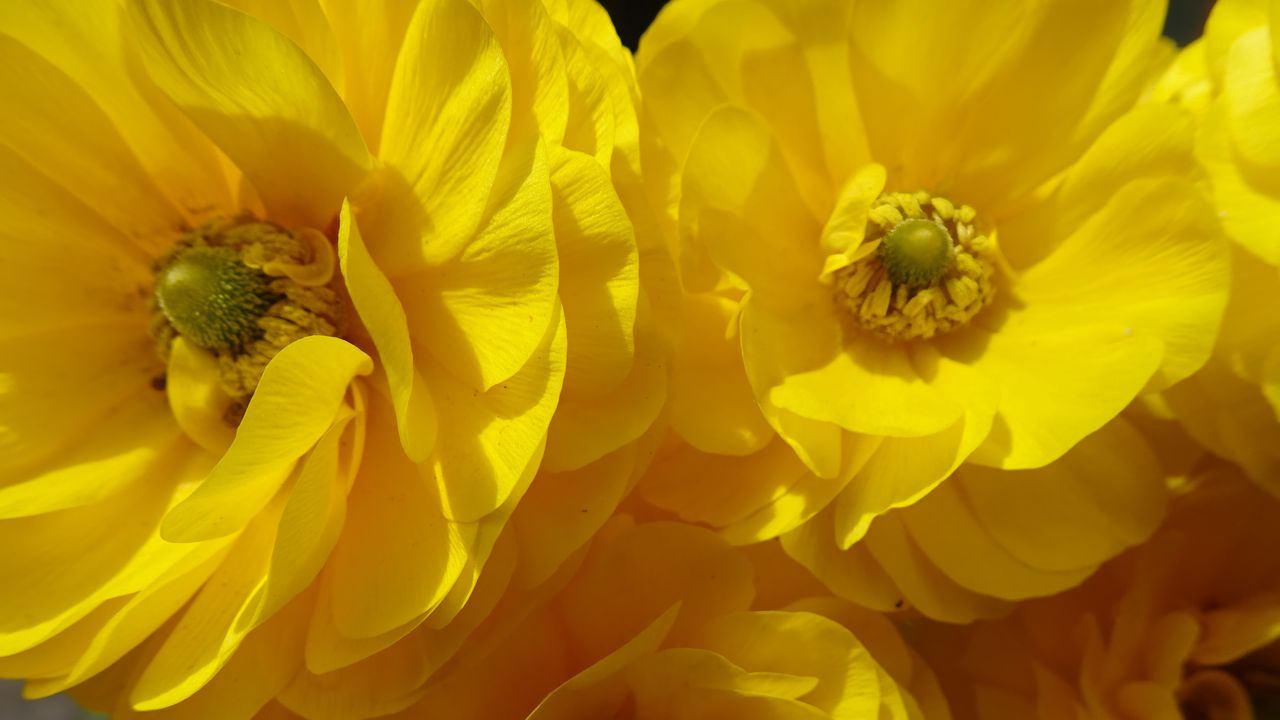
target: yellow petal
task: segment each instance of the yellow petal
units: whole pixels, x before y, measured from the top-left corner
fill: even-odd
[[[365,328],[377,347],[381,368],[385,372],[395,411],[400,440],[405,453],[416,462],[425,461],[435,441],[437,419],[430,392],[414,364],[414,353],[404,310],[389,281],[374,262],[365,245],[356,219],[351,213],[350,204],[344,201],[339,231],[338,248],[342,273],[348,292]]]
[[[247,635],[227,662],[211,680],[198,691],[178,704],[153,711],[147,714],[160,720],[220,720],[230,717],[257,717],[256,712],[281,692],[299,668],[302,645],[305,636],[306,620],[313,602],[312,595],[302,597]]]
[[[740,345],[736,337],[737,303],[729,299],[707,294],[685,296],[678,355],[673,360],[669,409],[671,426],[690,445],[705,452],[732,455],[746,455],[760,450],[774,435],[757,405],[745,372]]]
[[[499,0],[482,0],[479,5],[502,45],[504,55],[508,61],[512,79],[513,108],[532,107],[537,120],[539,133],[549,144],[562,145],[571,108],[565,57],[553,19],[543,3],[522,3],[513,5]]]
[[[880,517],[872,526],[863,542],[871,554],[899,588],[907,603],[928,617],[946,622],[971,622],[976,619],[994,617],[1005,613],[1009,609],[1005,603],[978,594],[960,585],[941,572],[922,551],[903,525],[899,515],[892,513]]]
[[[680,611],[667,637],[672,646],[687,645],[705,622],[724,613],[747,609],[752,593],[750,564],[710,531],[675,523],[652,523],[634,526],[596,543],[570,586],[566,588],[561,599],[569,635],[581,653],[590,658],[602,657],[622,646],[678,602]]]
[[[1210,176],[1214,199],[1224,229],[1233,240],[1259,258],[1273,265],[1280,264],[1280,245],[1270,231],[1280,219],[1280,195],[1267,185],[1267,172],[1247,166],[1238,158],[1231,145],[1226,107],[1220,103],[1214,105],[1205,115],[1197,146],[1197,156]]]
[[[883,166],[872,164],[863,168],[847,180],[836,201],[836,206],[822,231],[822,248],[831,253],[851,253],[862,243],[867,225],[867,216],[872,203],[885,188],[886,174]],[[824,276],[833,268],[824,268]]]
[[[635,348],[634,335],[639,289],[638,254],[633,227],[605,171],[591,159],[570,151],[557,151],[553,156],[551,176],[556,237],[561,275],[559,290],[569,334],[565,393],[598,393],[618,382],[630,372]]]
[[[511,81],[501,47],[479,10],[466,0],[425,0],[419,4],[406,34],[388,95],[380,157],[401,175],[424,215],[417,233],[398,238],[400,246],[388,250],[395,255],[384,258],[381,247],[372,247],[375,258],[394,267],[413,266],[428,258],[437,263],[453,256],[472,238],[491,200],[512,116]]]
[[[878,714],[883,702],[878,686],[877,663],[849,631],[828,619],[808,613],[792,612],[752,612],[727,615],[714,621],[699,635],[698,645],[721,654],[730,661],[742,668],[816,679],[816,688],[804,695],[804,701],[836,717],[869,717]],[[806,648],[802,654],[792,650],[801,647]]]
[[[96,211],[122,233],[135,234],[140,245],[156,242],[146,236],[174,230],[184,218],[162,194],[94,99],[61,70],[12,38],[0,36],[0,62],[8,69],[0,83],[0,91],[14,103],[0,121],[0,137],[12,139],[4,143],[41,170],[43,174]]]
[[[585,670],[566,681],[545,697],[528,716],[528,720],[574,720],[582,717],[605,716],[619,712],[626,698],[626,688],[621,673],[637,659],[655,651],[671,629],[681,607],[677,605],[671,607],[638,632],[624,644]]]
[[[818,294],[805,309],[787,313],[775,311],[753,296],[743,309],[742,332],[743,357],[758,396],[767,394],[769,403],[808,419],[835,424],[851,432],[891,436],[917,436],[935,433],[955,423],[964,407],[937,389],[918,372],[906,347],[856,335],[843,342],[839,339],[840,325],[833,305]]]
[[[287,0],[264,3],[251,0],[231,0],[225,4],[264,21],[296,44],[324,74],[334,88],[342,92],[347,86],[344,77],[344,68],[339,53],[337,38],[320,0]]]
[[[476,520],[498,508],[512,496],[524,474],[540,460],[549,424],[558,400],[565,369],[566,328],[558,309],[552,324],[529,363],[514,376],[484,393],[478,393],[438,367],[431,367],[426,374],[439,408],[449,408],[447,415],[443,412],[438,441],[433,461],[435,478],[441,490],[446,515],[453,520],[463,522]]]
[[[544,581],[575,551],[585,543],[611,516],[629,489],[638,461],[636,447],[628,446],[617,450],[583,467],[565,472],[540,472],[521,502],[512,522],[519,541],[521,555],[519,569],[523,584],[532,586]]]
[[[178,441],[177,431],[159,394],[152,390],[141,390],[135,397],[123,403],[98,423],[98,429],[45,463],[24,469],[17,475],[0,479],[0,518],[22,517],[92,504],[105,499],[143,478],[146,473],[152,472],[175,451]]]
[[[341,66],[346,69],[339,90],[370,150],[376,154],[379,150],[388,95],[396,62],[417,3],[359,3],[346,0],[320,0],[331,27],[343,29],[335,33]]]
[[[22,579],[12,583],[1,597],[4,622],[0,627],[0,652],[8,654],[32,647],[82,619],[101,604],[139,592],[191,563],[197,565],[209,557],[211,550],[200,545],[180,545],[164,541],[156,530],[165,511],[184,495],[174,490],[194,483],[207,472],[212,459],[190,450],[170,457],[152,472],[122,491],[98,503],[0,523],[0,533],[9,547],[26,547],[24,552],[0,557],[5,577]],[[132,517],[134,521],[122,525],[120,517]]]
[[[472,388],[486,392],[514,375],[528,362],[555,321],[559,267],[552,218],[552,201],[544,151],[535,139],[519,143],[513,153],[522,159],[520,166],[505,166],[494,190],[500,195],[483,219],[477,235],[467,241],[456,257],[413,276],[392,277],[412,327],[429,341],[420,347]],[[429,236],[425,241],[429,248],[435,240]]]
[[[239,168],[252,183],[272,219],[285,224],[325,228],[338,211],[343,198],[362,180],[372,163],[356,125],[323,73],[296,45],[262,21],[208,0],[189,2],[154,0],[129,6],[131,26],[136,30],[145,66],[154,81]]]
[[[140,392],[156,392],[149,387],[160,366],[152,343],[140,321],[123,324],[80,327],[54,327],[14,339],[0,340],[0,460],[6,476],[42,461],[93,431],[94,424],[117,408],[133,402]]]
[[[200,486],[165,517],[162,533],[173,542],[187,542],[232,534],[245,526],[276,492],[299,460],[329,430],[353,376],[370,372],[372,364],[368,356],[343,340],[313,335],[290,344],[269,363],[230,448]]]
[[[1007,468],[1033,467],[1050,461],[1115,415],[1142,390],[1159,389],[1190,374],[1207,360],[1226,299],[1228,259],[1207,210],[1193,186],[1178,180],[1139,181],[1127,186],[1052,255],[1021,278],[1016,289],[1023,308],[1011,310],[974,366],[1001,386],[998,420],[988,442],[974,454],[978,462]]]
[[[1246,32],[1232,45],[1228,59],[1223,86],[1223,97],[1228,108],[1232,145],[1241,164],[1261,168],[1274,168],[1280,164],[1280,152],[1275,148],[1280,141],[1280,128],[1275,119],[1280,110],[1280,81],[1271,52],[1270,29],[1264,26]]]
[[[1032,201],[997,219],[1002,253],[1015,268],[1024,269],[1044,259],[1094,213],[1101,209],[1128,183],[1141,178],[1190,177],[1195,171],[1195,160],[1191,150],[1194,145],[1195,126],[1189,113],[1173,105],[1153,103],[1137,107],[1106,128],[1084,154],[1068,169],[1054,193],[1039,201]]]
[[[385,400],[375,394],[369,398],[366,450],[357,480],[347,501],[347,516],[342,535],[329,560],[326,590],[332,599],[334,624],[340,633],[351,638],[367,638],[388,632],[426,613],[441,602],[462,571],[475,536],[475,527],[446,521],[437,488],[417,465],[403,455],[391,429],[394,418]],[[405,552],[386,552],[391,547],[404,548]]]
[[[130,704],[137,710],[151,710],[163,708],[185,700],[207,684],[229,660],[244,639],[262,619],[257,613],[260,608],[260,594],[266,578],[279,514],[278,504],[257,515],[239,535],[225,559],[184,611],[129,693]]]
[[[363,438],[347,436],[364,432],[357,422],[352,422],[352,415],[359,411],[351,410],[341,414],[301,463],[280,518],[259,614],[269,617],[303,592],[322,569],[337,539],[345,518],[346,495],[354,480],[352,468],[342,468],[339,455],[339,442],[357,446],[363,444]]]
[[[227,544],[224,540],[206,543],[132,596],[118,610],[113,607],[108,620],[95,628],[94,636],[76,646],[76,661],[66,675],[51,679],[30,690],[43,694],[63,692],[102,672],[135,648],[140,646],[167,621],[174,617],[210,576],[224,557]],[[113,605],[107,602],[103,608]]]
[[[161,204],[147,210],[139,218],[154,218],[166,208],[176,207],[192,218],[211,209],[234,210],[234,196],[216,149],[177,109],[166,103],[155,87],[137,78],[136,42],[127,29],[125,7],[111,0],[84,0],[73,7],[30,0],[17,0],[0,6],[0,31],[12,37],[52,63],[91,96],[153,180],[172,205]],[[93,196],[108,192],[116,185],[109,180],[106,185],[93,190]],[[82,141],[101,142],[103,138],[78,138]],[[75,121],[68,112],[62,121]],[[41,156],[44,162],[54,158]]]
[[[664,406],[667,396],[667,359],[654,320],[650,317],[647,304],[642,308],[635,340],[637,348],[629,375],[604,392],[593,394],[564,392],[548,432],[547,448],[541,468],[554,472],[579,468],[638,438],[652,425]]]
[[[964,200],[988,212],[1007,207],[1067,165],[1106,123],[1133,103],[1153,69],[1145,58],[1158,41],[1164,5],[1157,2],[1116,3],[1099,0],[1068,6],[1049,1],[997,4],[971,0],[939,6],[925,0],[855,6],[849,26],[852,32],[851,66],[875,159],[891,168],[902,168],[889,184],[909,187],[961,186],[972,193]],[[1082,33],[1089,34],[1090,43],[1077,42]]]
[[[835,503],[835,541],[845,550],[863,537],[876,517],[894,508],[908,506],[926,495],[949,476],[952,470],[963,461],[964,420],[941,432],[920,438],[886,438],[880,442],[870,459],[845,487]]]
[[[216,356],[189,343],[182,337],[176,337],[171,345],[169,362],[165,371],[165,391],[173,420],[187,437],[211,454],[222,455],[235,438],[235,429],[226,422],[227,412],[233,401],[221,387],[221,373]]]
[[[790,306],[808,299],[823,265],[817,247],[822,228],[801,199],[793,177],[771,133],[756,114],[724,106],[706,119],[689,153],[682,182],[683,194],[680,211],[681,234],[688,242],[707,247],[719,266],[744,281],[757,298],[768,304]]]

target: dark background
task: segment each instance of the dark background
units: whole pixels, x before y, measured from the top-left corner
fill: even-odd
[[[666,0],[600,0],[610,13],[624,43],[634,50],[639,38],[662,6],[666,4]],[[1170,0],[1170,6],[1164,33],[1183,46],[1200,35],[1205,19],[1214,0]]]

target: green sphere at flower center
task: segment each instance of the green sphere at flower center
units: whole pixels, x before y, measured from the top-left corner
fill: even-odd
[[[157,304],[171,324],[181,335],[200,347],[210,350],[236,350],[261,336],[263,331],[257,322],[280,297],[271,291],[271,279],[261,271],[245,265],[237,252],[230,248],[202,246],[187,249],[157,273],[155,288]]]
[[[881,261],[894,285],[904,285],[910,288],[917,288],[930,285],[945,273],[952,256],[953,241],[947,229],[941,223],[923,219],[908,219],[897,224],[883,239],[879,250]]]

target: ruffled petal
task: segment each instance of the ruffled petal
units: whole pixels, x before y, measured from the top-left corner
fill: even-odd
[[[1207,360],[1225,305],[1229,270],[1226,250],[1213,224],[1211,213],[1190,183],[1168,179],[1131,183],[1044,261],[1017,280],[1017,300],[973,366],[1001,386],[996,428],[973,458],[980,463],[1007,468],[1034,467],[1049,462],[1111,418],[1143,390],[1159,389],[1190,374]],[[1055,382],[1047,385],[1042,378],[1053,377]]]
[[[497,182],[496,197],[479,230],[451,260],[409,276],[398,276],[396,265],[381,264],[392,279],[424,354],[429,353],[459,379],[478,391],[487,391],[516,374],[543,342],[549,327],[554,327],[560,271],[552,213],[552,198],[544,150],[534,137],[518,144]],[[424,241],[431,247],[430,235]]]
[[[685,296],[678,353],[673,360],[668,413],[673,430],[692,446],[704,452],[731,455],[746,455],[759,451],[773,438],[774,433],[757,405],[745,371],[741,348],[736,333],[738,302],[711,294]]]
[[[133,207],[144,212],[135,219],[159,219],[176,208],[192,218],[214,209],[234,210],[234,194],[225,174],[223,160],[214,145],[150,84],[138,82],[136,48],[129,37],[125,7],[111,0],[86,0],[72,6],[28,0],[16,0],[0,6],[0,33],[8,35],[49,61],[93,99],[100,111],[84,114],[64,111],[59,118],[62,122],[91,122],[103,112],[160,192],[169,199],[150,208]],[[109,176],[106,184],[90,191],[90,196],[110,198],[110,191],[123,191],[127,198],[137,191],[120,188]],[[71,138],[63,135],[61,141],[100,143],[110,138],[89,136]],[[58,156],[40,155],[41,162],[56,162]],[[74,102],[70,97],[62,96],[61,102]],[[116,168],[128,175],[127,165]],[[134,231],[146,226],[133,224]]]
[[[463,383],[438,366],[425,367],[424,375],[430,384],[442,417],[448,417],[448,422],[441,422],[432,471],[442,493],[446,517],[463,522],[476,520],[493,511],[509,499],[530,467],[536,468],[544,448],[548,428],[559,398],[565,372],[566,328],[558,310],[540,345],[528,363],[513,377],[482,393]]]
[[[379,157],[394,169],[398,182],[414,198],[417,214],[389,246],[375,233],[370,233],[373,254],[384,267],[409,268],[452,258],[473,238],[490,202],[512,121],[512,90],[508,66],[496,37],[478,9],[465,0],[428,0],[419,4],[407,32],[389,91]]]
[[[161,532],[173,542],[188,542],[233,534],[247,525],[254,515],[269,501],[295,467],[296,461],[311,449],[333,423],[352,378],[372,371],[369,357],[349,343],[330,337],[312,336],[296,341],[284,349],[269,363],[230,448],[200,486],[185,500],[167,514]]]
[[[273,221],[323,228],[335,217],[344,198],[362,181],[372,162],[358,129],[339,97],[317,66],[292,42],[265,23],[225,6],[205,0],[187,2],[155,0],[129,6],[130,21],[136,32],[145,65],[153,80],[240,169],[253,185]]]
[[[689,243],[706,246],[719,266],[745,282],[755,297],[766,304],[792,307],[809,299],[823,265],[816,242],[822,229],[802,200],[791,173],[768,127],[752,112],[723,106],[705,120],[687,158],[682,184],[683,194],[680,212],[681,233]]]
[[[338,249],[343,278],[352,302],[379,353],[379,366],[385,373],[395,411],[400,440],[405,453],[414,461],[421,462],[426,460],[435,442],[438,420],[429,389],[414,363],[414,352],[404,309],[389,281],[374,262],[365,245],[356,220],[351,213],[349,203],[344,202],[339,230]]]

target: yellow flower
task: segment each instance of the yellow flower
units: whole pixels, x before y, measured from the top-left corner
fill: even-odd
[[[1275,620],[1280,609],[1280,540],[1275,521],[1280,503],[1251,485],[1234,470],[1224,466],[1206,472],[1175,502],[1167,522],[1149,542],[1112,561],[1086,583],[1063,595],[1025,602],[1010,618],[957,628],[921,622],[905,632],[936,670],[956,719],[997,717],[1151,720],[1178,717],[1241,720],[1270,717],[1280,697],[1280,636]]]
[[[1207,174],[1221,222],[1233,242],[1232,291],[1218,344],[1204,369],[1166,392],[1167,402],[1192,435],[1214,453],[1241,465],[1249,475],[1273,492],[1280,492],[1280,338],[1280,319],[1271,310],[1280,300],[1280,240],[1274,231],[1280,216],[1280,155],[1275,151],[1280,139],[1280,81],[1276,68],[1280,60],[1271,31],[1276,21],[1275,8],[1252,0],[1225,0],[1215,6],[1202,40],[1184,50],[1178,63],[1161,84],[1161,97],[1185,104],[1202,114],[1196,153]]]
[[[924,713],[909,691],[919,688],[939,703],[931,676],[882,617],[815,601],[803,609],[764,609],[754,602],[753,567],[749,559],[706,530],[675,523],[635,524],[621,517],[605,526],[576,571],[560,580],[563,590],[539,600],[509,606],[509,618],[495,612],[489,624],[519,628],[482,652],[460,654],[461,663],[428,690],[420,705],[400,715],[406,719],[439,713],[450,717],[551,719],[600,717],[659,718],[701,717],[780,718],[884,717],[889,718],[946,717]],[[866,646],[835,618],[842,611],[875,638]],[[476,634],[492,637],[488,626]]]
[[[540,581],[605,521],[645,455],[637,444],[664,400],[665,366],[646,290],[661,253],[642,263],[630,212],[641,207],[632,69],[601,8],[588,2],[266,3],[157,0],[120,4],[105,0],[65,6],[19,1],[0,8],[5,101],[0,128],[1,211],[0,370],[0,674],[28,679],[27,693],[38,697],[74,686],[93,705],[124,716],[138,709],[184,718],[248,718],[273,699],[308,717],[369,717],[401,709],[484,618],[508,583]],[[522,522],[508,522],[527,491],[538,509]],[[557,536],[547,525],[574,516]]]
[[[650,194],[664,209],[685,292],[683,330],[673,372],[671,423],[678,440],[642,486],[646,498],[684,518],[721,528],[737,543],[789,533],[788,547],[831,583],[862,562],[851,547],[877,533],[893,537],[896,549],[880,553],[893,586],[915,603],[922,581],[965,587],[1005,601],[1060,590],[1151,530],[1150,476],[1125,477],[1126,507],[1147,508],[1112,515],[1079,476],[1081,461],[1046,467],[1110,421],[1139,394],[1161,390],[1198,369],[1209,353],[1226,297],[1227,260],[1211,210],[1193,183],[1192,124],[1188,113],[1164,104],[1136,105],[1167,54],[1159,36],[1164,4],[1151,0],[1091,3],[875,2],[676,0],[657,21],[641,46],[642,146]],[[995,471],[1035,471],[1059,498],[1076,498],[1054,541],[1027,545],[1056,513],[1048,494],[978,511],[972,547],[1011,544],[1007,554],[1057,580],[978,582],[983,556],[947,560],[948,547],[922,548],[916,529],[937,519],[889,511],[919,502],[955,471],[963,479],[948,504],[960,503],[975,484],[1015,482]],[[1087,553],[1071,544],[1100,520],[1114,541]],[[947,602],[925,612],[972,617],[980,608]],[[1122,462],[1142,467],[1146,451],[1138,447]]]

